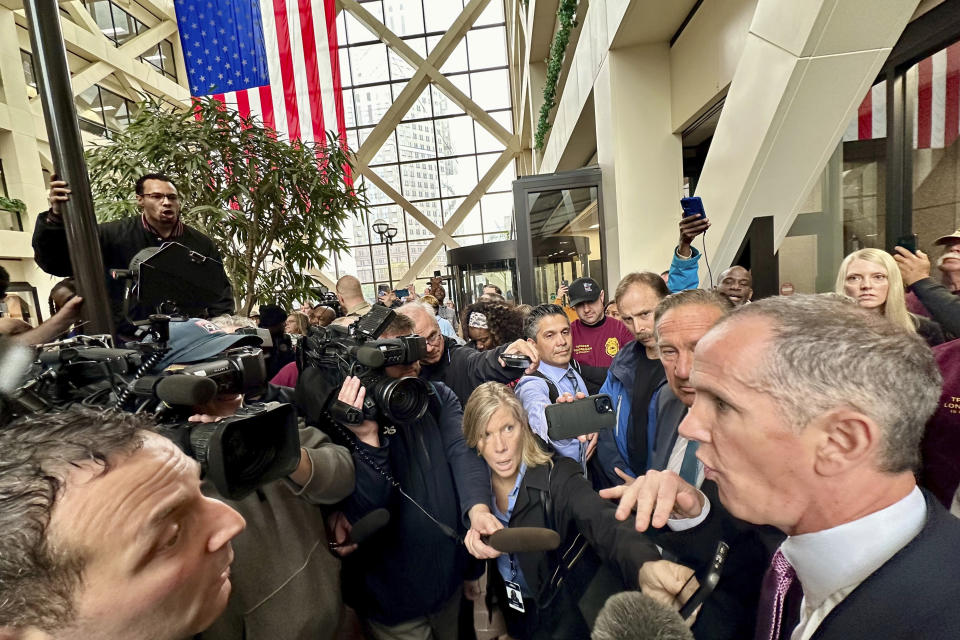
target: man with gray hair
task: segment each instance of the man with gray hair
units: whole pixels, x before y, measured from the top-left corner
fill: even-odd
[[[702,482],[703,472],[695,456],[697,445],[678,435],[677,428],[693,404],[694,396],[689,380],[694,350],[698,342],[716,322],[733,309],[733,304],[727,297],[715,291],[695,289],[666,296],[654,309],[653,340],[666,377],[651,381],[649,390],[643,390],[645,403],[636,409],[630,409],[632,421],[618,424],[612,432],[602,434],[597,454],[598,464],[607,480],[604,486],[612,486],[653,469],[658,470],[671,469],[696,487]]]
[[[501,356],[505,354],[524,355],[532,362],[526,369],[527,374],[537,369],[539,359],[536,350],[521,339],[507,345],[481,352],[459,344],[453,339],[442,335],[435,315],[418,302],[410,302],[397,309],[397,313],[407,316],[413,321],[416,334],[426,338],[426,355],[420,362],[421,366],[420,377],[431,382],[442,382],[454,391],[461,404],[465,405],[474,388],[487,381],[512,382],[524,373],[523,369],[506,367]]]
[[[745,306],[718,323],[696,346],[691,383],[697,398],[679,433],[700,443],[697,455],[705,467],[707,479],[716,483],[719,499],[732,515],[752,523],[773,525],[787,536],[774,555],[760,592],[756,637],[827,640],[857,638],[954,639],[960,626],[960,585],[954,570],[960,563],[960,523],[916,485],[920,438],[939,398],[941,379],[930,350],[921,338],[833,297],[801,295],[770,298]],[[670,472],[649,473],[624,489],[617,517],[626,518],[635,506],[638,529],[664,526],[670,516],[704,520],[685,533],[718,526],[703,494]]]

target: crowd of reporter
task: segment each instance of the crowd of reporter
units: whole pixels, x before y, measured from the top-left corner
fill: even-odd
[[[194,429],[263,407],[295,406],[297,449],[280,475],[240,495],[228,494],[152,418],[169,410],[119,412],[90,401],[27,415],[0,427],[0,638],[258,639],[343,638],[653,638],[676,622],[676,636],[714,639],[955,638],[960,631],[954,568],[960,547],[960,523],[948,514],[960,484],[956,350],[960,232],[939,238],[941,283],[930,277],[931,262],[923,252],[860,250],[839,266],[836,294],[778,296],[754,301],[751,272],[737,265],[721,272],[716,287],[700,287],[695,238],[710,226],[706,219],[684,218],[668,272],[625,275],[610,296],[589,276],[562,284],[552,305],[516,306],[493,284],[457,314],[438,277],[421,293],[384,290],[368,301],[356,276],[343,276],[327,298],[292,310],[266,303],[248,317],[234,315],[232,304],[209,308],[208,317],[171,320],[165,350],[135,375],[164,377],[241,349],[262,364],[256,392],[225,386],[211,397],[176,408],[177,429]],[[176,189],[166,176],[151,174],[136,184],[141,218],[101,231],[101,244],[117,243],[116,234],[142,234],[145,242],[192,236],[180,221]],[[72,330],[84,301],[65,283],[51,294],[52,319],[36,328],[0,324],[8,345],[48,345]],[[593,428],[601,409],[574,436],[552,437],[549,412],[597,393],[609,396],[612,429]],[[56,182],[34,241],[39,255],[63,232],[58,205],[70,195],[65,184]],[[638,613],[645,605],[600,611],[609,596],[638,591],[655,600],[657,616]],[[397,357],[390,364],[357,366],[367,339]],[[403,419],[386,407],[385,388],[399,401],[423,397],[422,409]],[[700,592],[720,542],[726,545],[722,571]],[[685,624],[673,614],[699,593]],[[385,320],[375,336],[361,334],[374,316]],[[503,532],[535,529],[507,544]]]

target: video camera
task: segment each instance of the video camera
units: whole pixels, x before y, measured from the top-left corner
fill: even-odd
[[[219,299],[228,283],[221,263],[188,248],[177,242],[165,242],[159,247],[149,247],[140,251],[132,258],[128,269],[111,269],[110,276],[113,280],[123,283],[124,291],[122,312],[124,317],[133,321],[152,313],[176,313],[194,317],[207,317],[207,308]]]
[[[343,424],[353,425],[382,417],[396,424],[409,424],[423,417],[429,406],[429,391],[425,382],[417,377],[392,378],[385,373],[385,366],[411,364],[426,357],[426,340],[422,337],[414,335],[383,339],[379,337],[394,318],[395,311],[380,305],[374,305],[370,311],[347,327],[332,325],[325,327],[312,326],[301,343],[298,366],[301,372],[310,367],[315,367],[329,374],[326,379],[331,389],[339,388],[348,376],[357,376],[366,390],[362,410],[351,407],[337,400],[335,396],[321,400],[334,419]]]
[[[129,348],[117,349],[102,340],[81,337],[43,345],[29,361],[23,355],[23,350],[6,341],[0,345],[0,363],[4,363],[4,376],[11,375],[17,382],[0,391],[0,410],[4,423],[24,414],[60,411],[77,402],[85,406],[152,414],[161,426],[161,432],[198,461],[221,495],[238,500],[259,486],[292,473],[300,459],[296,414],[291,404],[255,405],[214,423],[193,423],[186,421],[196,407],[224,394],[242,394],[248,399],[259,399],[267,388],[265,366],[260,348],[244,347],[228,350],[221,357],[188,365],[169,367],[158,375],[146,375],[166,354],[170,317],[154,315],[147,330],[154,342],[127,343]],[[15,361],[17,370],[5,365]]]

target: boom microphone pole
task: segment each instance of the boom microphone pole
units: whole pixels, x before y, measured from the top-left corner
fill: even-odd
[[[99,243],[88,172],[84,161],[82,140],[74,102],[73,92],[60,23],[58,4],[56,0],[23,0],[33,54],[35,73],[53,160],[58,176],[69,184],[72,194],[70,200],[59,205],[65,209],[64,220],[72,267],[79,294],[84,298],[82,313],[87,323],[86,333],[114,334],[105,282],[105,272]]]

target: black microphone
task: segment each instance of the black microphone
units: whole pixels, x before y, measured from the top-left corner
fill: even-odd
[[[517,527],[513,528],[506,528],[499,530],[487,537],[486,544],[503,553],[534,552],[550,551],[555,549],[560,545],[561,539],[559,534],[551,529],[534,527]]]
[[[182,375],[162,376],[153,390],[158,398],[169,405],[190,406],[205,404],[216,396],[218,387],[215,381],[205,377]]]
[[[678,613],[660,604],[639,591],[630,591],[617,594],[608,599],[598,615],[591,636],[591,640],[694,640],[694,636]]]
[[[372,535],[385,526],[390,521],[390,515],[388,510],[384,508],[378,508],[366,514],[355,522],[352,526],[347,544],[361,544]]]

